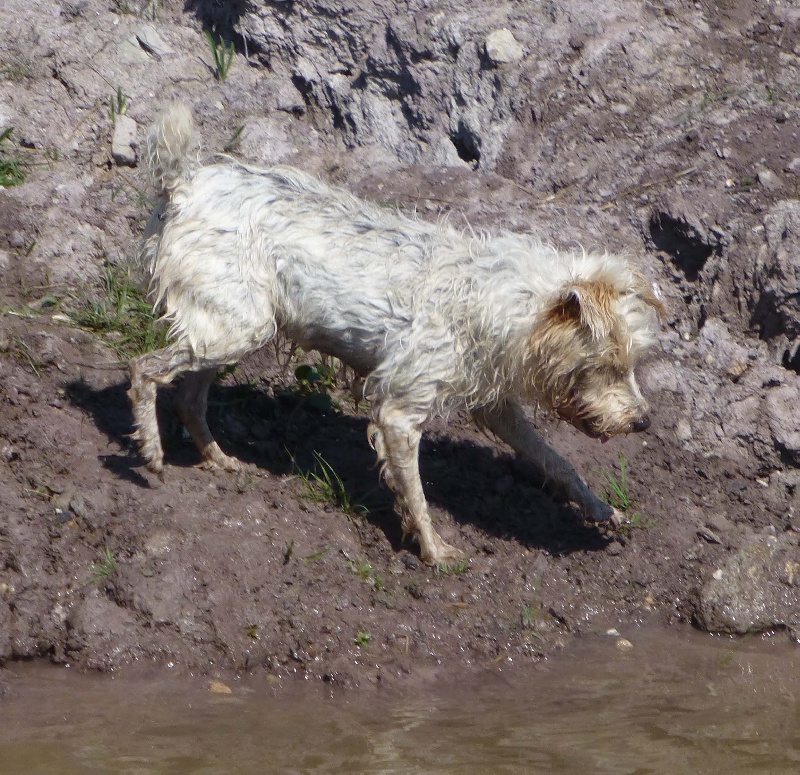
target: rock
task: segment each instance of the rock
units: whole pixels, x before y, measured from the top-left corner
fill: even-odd
[[[680,418],[677,422],[675,428],[675,434],[677,439],[684,442],[690,441],[692,439],[693,435],[690,421],[686,418]]]
[[[166,43],[156,29],[151,25],[147,25],[136,33],[135,38],[138,43],[145,52],[157,59],[174,54],[174,49]]]
[[[768,339],[782,333],[794,338],[800,335],[800,304],[797,298],[797,290],[800,285],[800,263],[795,259],[800,251],[800,201],[788,200],[776,204],[764,219],[764,229],[766,243],[761,252],[757,263],[756,282],[761,294],[759,298],[762,335]]]
[[[755,351],[751,348],[744,346],[733,337],[725,323],[718,318],[709,317],[702,329],[697,340],[698,351],[704,356],[707,364],[715,364],[731,379],[735,381],[741,377],[755,359],[756,355]]]
[[[756,174],[760,185],[766,189],[772,191],[778,190],[782,185],[780,178],[775,173],[768,169],[762,169]]]
[[[505,64],[518,61],[523,58],[524,54],[523,49],[514,37],[510,30],[503,28],[491,32],[486,36],[484,48],[487,57],[493,64]]]
[[[800,467],[800,413],[798,409],[800,405],[800,387],[795,382],[774,388],[768,391],[765,402],[765,411],[768,424],[774,442],[782,458],[787,458]]]
[[[137,123],[127,115],[117,115],[115,119],[111,151],[114,162],[121,166],[135,166],[137,160],[136,149],[138,145],[137,140]]]
[[[113,640],[121,638],[135,628],[135,621],[131,612],[115,604],[104,595],[99,594],[96,589],[91,589],[81,600],[77,601],[65,617],[68,628],[73,632],[72,638],[78,637],[89,640]]]
[[[733,526],[733,523],[722,514],[712,513],[705,518],[705,526],[713,531],[717,533],[723,533],[730,530]]]
[[[303,114],[306,110],[306,106],[301,94],[292,84],[286,83],[282,83],[276,91],[275,98],[275,106],[278,111],[294,114]]]
[[[70,512],[75,516],[79,518],[85,518],[88,512],[84,498],[78,495],[70,499],[68,506]]]
[[[379,144],[403,165],[431,164],[492,170],[503,155],[509,133],[520,130],[513,117],[519,111],[521,68],[486,66],[519,61],[538,39],[543,45],[535,50],[543,56],[556,55],[562,44],[547,41],[527,23],[519,26],[520,41],[493,21],[508,18],[489,4],[465,10],[456,5],[414,4],[404,10],[379,10],[371,3],[353,3],[345,10],[333,0],[315,0],[309,5],[258,1],[250,3],[238,22],[238,30],[254,51],[262,51],[273,67],[289,71],[295,95],[286,86],[276,101],[280,110],[296,115],[310,113],[327,119],[315,125],[321,137],[332,136],[349,148]],[[202,18],[209,26],[230,24],[230,18],[212,4],[207,4]],[[474,14],[483,20],[478,27],[471,21]]]
[[[694,602],[696,625],[707,631],[740,634],[763,631],[780,627],[796,627],[800,622],[800,551],[796,536],[786,533],[778,535],[767,534],[752,538],[716,570],[698,593]]]
[[[224,695],[232,695],[233,693],[232,689],[228,685],[221,681],[217,679],[212,679],[209,684],[208,688],[211,693],[219,694]]]
[[[719,544],[723,543],[717,534],[706,526],[700,526],[697,531],[697,534],[702,538],[710,543]]]

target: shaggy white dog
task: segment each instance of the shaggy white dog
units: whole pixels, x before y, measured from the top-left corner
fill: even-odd
[[[163,457],[156,417],[156,387],[185,374],[178,396],[178,411],[208,466],[236,469],[239,464],[220,451],[205,422],[207,391],[218,369],[263,345],[280,332],[303,347],[336,356],[366,378],[363,391],[372,412],[368,436],[379,457],[385,479],[395,493],[404,529],[417,537],[424,562],[441,564],[461,555],[433,530],[418,471],[418,447],[424,422],[433,415],[464,408],[527,459],[591,519],[605,521],[620,516],[592,494],[570,464],[549,448],[527,420],[519,399],[550,410],[594,438],[647,429],[649,420],[632,372],[635,360],[651,342],[652,308],[662,308],[644,279],[620,256],[558,251],[529,235],[467,236],[445,222],[429,223],[372,205],[292,168],[257,169],[228,159],[194,169],[188,162],[195,139],[191,116],[186,106],[175,102],[166,109],[147,135],[147,163],[163,194],[156,223],[160,228],[144,242],[156,300],[172,324],[170,346],[132,359],[130,396],[142,451],[152,471],[161,471]]]

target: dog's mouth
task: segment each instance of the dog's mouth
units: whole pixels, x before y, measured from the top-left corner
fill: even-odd
[[[616,435],[623,434],[638,433],[646,430],[650,425],[650,420],[648,416],[644,415],[630,423],[624,428],[611,432],[603,430],[599,430],[591,421],[581,417],[573,417],[568,420],[574,427],[592,439],[599,439],[603,444]],[[567,419],[565,416],[561,419]]]
[[[587,436],[593,439],[598,439],[603,443],[609,440],[613,434],[598,430],[596,426],[588,419],[577,414],[572,413],[564,409],[556,409],[556,413],[559,418],[569,423],[578,430]]]
[[[610,434],[597,430],[591,423],[584,419],[580,418],[574,418],[569,422],[577,429],[592,439],[599,439],[602,443],[606,443],[611,438]]]

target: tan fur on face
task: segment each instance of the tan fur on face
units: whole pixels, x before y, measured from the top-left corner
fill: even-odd
[[[655,307],[661,314],[663,306],[646,286],[618,290],[609,280],[601,279],[581,279],[570,284],[545,311],[531,334],[529,368],[530,390],[541,398],[546,406],[590,435],[604,437],[631,432],[635,423],[646,415],[647,405],[636,386],[633,370],[635,359],[646,342],[630,336],[644,307]]]
[[[562,303],[553,308],[553,312],[556,316],[579,322],[584,325],[595,339],[600,340],[609,336],[613,328],[616,318],[613,308],[613,303],[619,296],[611,283],[601,280],[589,281],[577,280],[565,291],[565,297]]]

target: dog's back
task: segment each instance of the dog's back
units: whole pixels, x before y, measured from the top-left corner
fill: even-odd
[[[418,287],[428,273],[433,245],[441,247],[443,231],[459,244],[462,237],[449,227],[408,218],[363,201],[341,189],[334,188],[297,169],[281,167],[261,169],[226,159],[208,166],[193,167],[188,155],[195,143],[191,116],[183,105],[177,102],[168,107],[147,134],[145,160],[164,200],[156,234],[146,240],[144,252],[150,266],[154,294],[177,339],[185,339],[199,359],[233,362],[273,337],[278,329],[302,346],[334,354],[365,374],[375,368],[390,341],[407,335],[409,321],[420,316]]]

